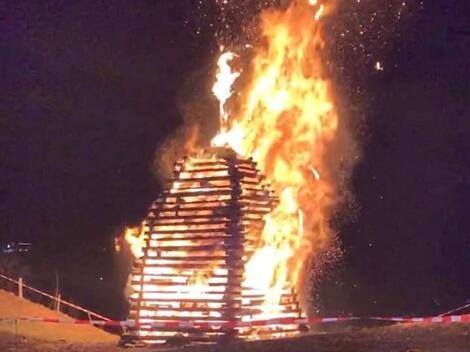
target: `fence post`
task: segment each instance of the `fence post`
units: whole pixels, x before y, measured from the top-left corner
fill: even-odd
[[[57,296],[56,305],[56,311],[60,311],[61,295],[62,294],[58,294]]]
[[[18,338],[19,340],[18,333],[18,321],[19,320],[15,319],[15,352],[18,351]]]
[[[18,280],[18,296],[21,298],[23,298],[23,279],[21,276]]]

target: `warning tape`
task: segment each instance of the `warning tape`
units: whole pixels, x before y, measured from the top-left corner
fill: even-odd
[[[276,325],[297,325],[318,324],[357,321],[366,321],[370,320],[409,323],[456,323],[454,322],[466,323],[470,323],[470,314],[462,315],[439,316],[423,317],[338,317],[286,318],[237,322],[217,321],[167,321],[139,322],[135,320],[116,321],[110,320],[82,320],[51,318],[27,317],[12,317],[0,318],[3,321],[7,320],[11,321],[15,320],[48,323],[70,324],[85,325],[110,326],[118,326],[132,328],[146,327],[161,328],[206,328],[217,329],[241,327]]]

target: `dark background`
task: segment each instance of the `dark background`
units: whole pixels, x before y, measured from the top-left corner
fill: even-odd
[[[0,148],[2,167],[0,175],[0,240],[33,241],[30,280],[45,288],[54,289],[56,270],[64,296],[109,315],[122,316],[126,313],[123,292],[127,269],[125,259],[113,252],[113,239],[126,224],[135,224],[145,216],[147,207],[158,194],[159,186],[153,167],[154,154],[160,144],[180,126],[183,120],[181,100],[192,81],[205,88],[212,78],[215,43],[211,31],[201,30],[187,19],[193,15],[193,1],[143,2],[53,1],[0,3]],[[430,314],[461,305],[470,299],[470,101],[469,97],[470,61],[470,11],[467,1],[427,1],[392,38],[381,58],[385,71],[377,71],[367,62],[359,70],[344,68],[345,91],[357,89],[361,93],[348,95],[352,105],[359,106],[365,126],[361,131],[362,158],[352,175],[352,190],[361,209],[352,220],[336,223],[346,253],[341,263],[329,273],[319,290],[321,314]]]

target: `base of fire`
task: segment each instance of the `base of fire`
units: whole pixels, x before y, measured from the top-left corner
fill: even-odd
[[[229,338],[249,339],[270,338],[295,335],[305,326],[277,324],[271,319],[304,317],[294,290],[290,286],[265,288],[271,280],[261,273],[249,279],[246,274],[247,265],[253,265],[253,255],[262,240],[261,233],[265,223],[265,217],[276,205],[278,200],[253,160],[242,158],[229,148],[212,148],[175,162],[174,176],[164,188],[162,194],[152,205],[142,225],[140,237],[143,241],[139,257],[135,261],[130,283],[132,288],[130,317],[138,322],[138,328],[130,332],[131,337],[150,343],[163,343],[182,341],[214,342]],[[265,319],[267,325],[239,327],[237,323]],[[165,328],[155,328],[157,322],[165,322]],[[194,328],[196,322],[203,323],[201,328]],[[260,269],[267,263],[258,262]]]

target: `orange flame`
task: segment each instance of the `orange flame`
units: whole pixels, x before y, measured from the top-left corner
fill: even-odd
[[[330,82],[326,79],[323,68],[322,51],[324,44],[321,35],[321,19],[326,13],[325,3],[304,0],[294,2],[284,11],[266,11],[261,15],[262,32],[267,45],[255,48],[251,80],[243,93],[239,111],[228,118],[228,129],[223,128],[212,141],[215,146],[228,145],[245,157],[252,156],[277,192],[280,202],[276,209],[266,217],[266,222],[262,236],[262,244],[246,264],[245,285],[264,290],[266,294],[266,312],[272,312],[280,297],[283,288],[287,286],[296,287],[299,283],[307,259],[326,246],[331,236],[328,220],[335,198],[334,185],[328,177],[328,169],[325,162],[325,153],[329,144],[335,137],[338,125],[338,119],[330,92]]]
[[[124,239],[129,245],[130,249],[132,253],[135,258],[139,258],[144,255],[143,250],[146,244],[146,236],[143,231],[143,227],[127,227],[123,235]]]
[[[213,86],[212,91],[219,101],[220,105],[220,115],[222,122],[226,122],[228,118],[228,113],[225,109],[225,105],[226,101],[230,98],[233,93],[232,88],[233,83],[238,77],[241,74],[237,72],[232,72],[229,62],[237,56],[231,52],[225,52],[221,54],[218,60],[218,71],[216,75],[217,81]]]

